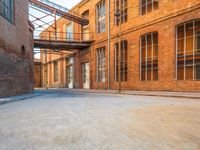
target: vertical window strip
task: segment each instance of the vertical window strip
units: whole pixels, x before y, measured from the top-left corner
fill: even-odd
[[[97,4],[96,8],[97,20],[96,18],[97,29],[97,33],[101,33],[106,31],[106,9],[105,0],[103,0]]]
[[[153,81],[158,80],[158,34],[156,33],[150,33],[145,35],[140,38],[140,77],[141,81]]]
[[[119,78],[119,70],[120,72],[121,80],[122,82],[126,82],[128,78],[128,44],[126,40],[125,41],[121,41],[120,46],[119,43],[115,43],[115,47],[114,45],[115,51],[114,49],[115,55],[113,56],[115,56],[114,60],[115,76],[115,82],[118,82]],[[120,58],[121,58],[119,61],[119,54],[121,55]]]
[[[58,61],[54,61],[54,82],[58,82]]]
[[[118,9],[119,11],[120,9],[120,17],[115,16],[114,18],[116,19],[114,21],[116,26],[120,24],[120,23],[122,24],[126,22],[127,22],[128,18],[128,1],[126,0],[115,0],[114,5],[114,9],[116,13]]]
[[[176,27],[176,32],[177,30],[176,37],[177,44],[176,55],[177,60],[176,61],[177,65],[176,66],[176,79],[179,80],[200,80],[200,56],[199,51],[197,46],[198,44],[199,46],[200,42],[198,39],[200,31],[200,19],[196,20],[193,20],[182,24]]]
[[[153,11],[157,9],[158,9],[159,0],[140,0],[140,11],[141,15],[144,15]]]
[[[14,12],[13,14],[14,8],[13,9],[14,4],[14,1],[12,0],[0,0],[0,15],[1,15],[6,18],[9,22],[13,23],[13,16]]]
[[[96,50],[96,74],[97,72],[96,76],[97,82],[105,82],[105,73],[106,69],[104,68],[106,68],[105,53],[105,47],[101,48],[100,48]]]

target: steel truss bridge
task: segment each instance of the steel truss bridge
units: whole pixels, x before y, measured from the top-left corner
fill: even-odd
[[[34,46],[35,48],[48,49],[55,49],[56,51],[60,50],[64,50],[68,51],[78,49],[80,50],[89,47],[93,41],[93,33],[75,33],[59,32],[57,28],[57,23],[58,17],[80,24],[81,26],[85,26],[89,24],[89,20],[85,17],[76,12],[73,12],[66,8],[62,6],[52,2],[48,0],[29,0],[29,18],[35,28],[34,35]]]

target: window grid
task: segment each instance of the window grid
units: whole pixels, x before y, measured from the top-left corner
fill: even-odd
[[[58,61],[54,61],[54,82],[58,82],[59,78],[58,80]]]
[[[97,82],[105,82],[106,66],[106,62],[105,51],[105,47],[97,49],[96,54],[96,64],[97,72],[96,70],[97,75],[96,76]]]
[[[157,9],[158,9],[159,5],[158,7],[159,3],[159,0],[141,0],[140,7],[141,12],[139,13],[142,15],[144,15],[153,11]]]
[[[103,0],[99,2],[96,7],[97,21],[96,19],[97,25],[97,33],[101,33],[106,31],[106,9],[105,0]]]
[[[115,82],[118,82],[119,78],[118,76],[119,74],[119,52],[120,50],[120,56],[121,54],[120,59],[121,57],[120,64],[120,74],[121,80],[122,82],[126,82],[128,77],[128,43],[125,39],[125,41],[121,41],[120,48],[119,50],[119,44],[120,43],[115,43],[114,48],[115,55],[114,56],[114,60],[115,76]]]
[[[127,22],[128,18],[128,1],[126,0],[115,0],[115,11],[116,13],[119,9],[120,11],[120,17],[115,16],[114,19],[115,17],[114,23],[115,21],[115,25],[119,25],[121,23],[122,24],[126,22]]]
[[[158,80],[158,33],[156,32],[154,33],[150,33],[145,35],[140,38],[140,80],[143,81],[154,81]]]
[[[10,22],[13,23],[14,11],[14,6],[13,8],[14,4],[14,1],[12,0],[0,0],[0,15],[1,15],[5,18]]]
[[[176,79],[179,80],[200,80],[200,19],[196,20],[193,20],[182,24],[176,27],[176,73]]]

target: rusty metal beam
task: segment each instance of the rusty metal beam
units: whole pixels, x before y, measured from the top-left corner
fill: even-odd
[[[82,49],[90,47],[92,42],[94,41],[81,42],[67,41],[63,41],[47,40],[35,39],[34,42],[34,47],[37,48],[55,49],[60,49],[69,51],[71,50],[78,49]]]
[[[52,13],[55,12],[56,12],[56,15],[60,16],[69,20],[77,23],[83,25],[87,25],[89,24],[89,20],[79,15],[75,14],[72,12],[66,11],[65,13],[63,10],[59,9],[47,4],[42,1],[36,0],[29,0],[30,4],[39,8],[47,11]],[[56,4],[54,5],[56,6],[63,7]],[[50,3],[55,4],[53,3],[49,1]],[[49,2],[46,0],[45,0],[45,1]]]

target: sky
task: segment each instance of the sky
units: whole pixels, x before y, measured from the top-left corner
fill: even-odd
[[[65,7],[70,9],[71,8],[79,2],[81,1],[79,0],[49,0],[51,1]]]
[[[48,0],[50,1],[60,5],[69,9],[70,9],[74,6],[79,2],[82,0]],[[40,12],[30,8],[29,11],[30,14],[36,16],[36,17],[40,17],[44,15],[45,14],[40,13]],[[44,19],[42,20],[46,22],[51,22],[52,20],[52,18],[50,17],[48,17]],[[35,54],[36,59],[37,58],[40,58],[40,55],[39,54]],[[40,25],[44,24],[43,23],[39,21],[35,22]],[[35,20],[35,18],[31,17],[28,18],[31,20]],[[35,32],[36,37],[38,34],[38,32]],[[45,28],[47,27],[46,25]],[[41,30],[40,28],[39,30]]]

